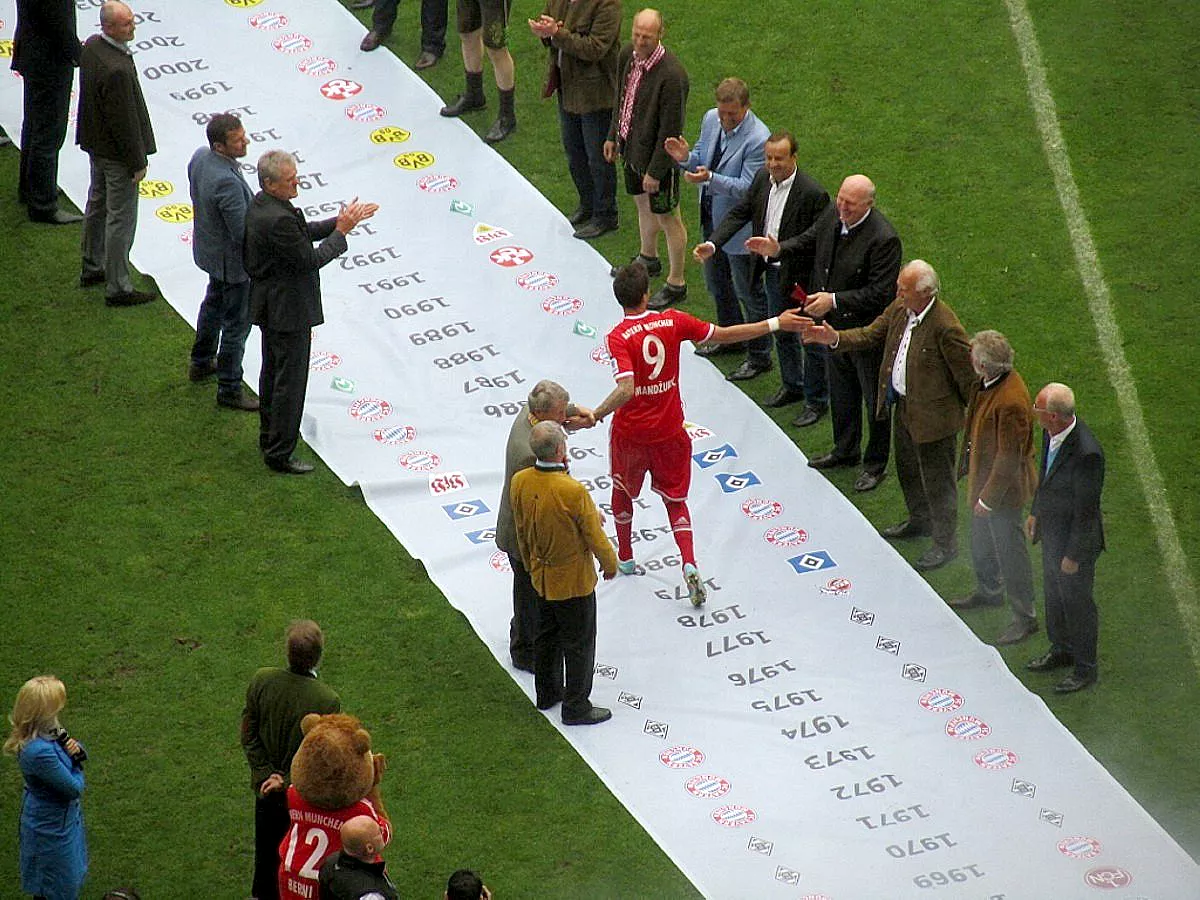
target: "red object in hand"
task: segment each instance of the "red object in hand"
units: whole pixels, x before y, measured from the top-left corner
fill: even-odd
[[[804,308],[808,300],[808,296],[805,290],[800,284],[796,284],[793,288],[790,297],[800,309]]]

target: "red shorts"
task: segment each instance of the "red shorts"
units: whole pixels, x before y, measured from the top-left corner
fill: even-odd
[[[652,443],[635,442],[615,434],[610,434],[610,470],[614,485],[634,500],[639,496],[647,471],[651,477],[651,488],[665,499],[673,501],[686,501],[690,486],[691,440],[682,428],[677,435]]]

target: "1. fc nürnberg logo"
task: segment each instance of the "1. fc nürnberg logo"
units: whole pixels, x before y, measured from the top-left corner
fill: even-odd
[[[297,33],[290,33],[277,38],[273,43],[273,47],[278,51],[287,54],[293,54],[308,51],[312,46],[312,41],[307,36]]]
[[[689,746],[681,745],[672,747],[662,751],[658,755],[659,761],[668,768],[677,769],[695,768],[703,763],[706,755],[699,749]]]
[[[438,468],[441,464],[441,459],[436,453],[420,450],[414,450],[401,455],[397,461],[399,465],[407,470],[417,472],[429,472]]]
[[[374,398],[359,398],[351,404],[348,411],[351,417],[363,422],[372,422],[380,420],[390,415],[392,411],[392,405],[386,400]]]
[[[741,512],[748,518],[756,520],[765,520],[775,518],[783,513],[783,505],[777,501],[764,498],[751,498],[741,503]]]
[[[964,698],[956,692],[946,689],[938,688],[929,690],[922,694],[918,701],[921,707],[930,712],[947,713],[958,710],[964,704]]]

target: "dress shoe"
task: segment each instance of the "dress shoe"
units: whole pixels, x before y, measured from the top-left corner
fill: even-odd
[[[97,273],[82,273],[79,279],[79,287],[86,288],[104,284],[106,280],[106,275],[102,272]]]
[[[106,306],[115,307],[126,307],[139,305],[151,302],[158,298],[155,294],[135,290],[133,291],[107,296],[105,301]]]
[[[932,571],[945,565],[957,557],[957,549],[948,549],[935,545],[926,550],[913,564],[913,568],[919,572]]]
[[[192,362],[189,363],[187,374],[189,380],[198,383],[207,381],[213,377],[217,371],[217,367],[215,361],[207,361],[209,362],[199,364]]]
[[[563,724],[568,726],[583,725],[592,725],[601,723],[609,720],[612,716],[611,710],[601,707],[593,706],[591,710],[583,716],[579,717],[570,717],[564,716],[562,720]]]
[[[998,607],[1004,604],[1003,594],[989,595],[977,591],[967,596],[953,599],[946,602],[951,609],[962,610],[986,607]]]
[[[457,99],[452,103],[441,108],[439,112],[442,117],[457,117],[467,112],[484,109],[486,106],[486,101],[483,97],[478,98],[470,97],[465,93],[459,95]]]
[[[745,381],[753,379],[770,370],[771,364],[764,365],[753,362],[748,359],[743,361],[740,365],[726,376],[727,380],[732,382]]]
[[[1083,676],[1074,672],[1068,675],[1054,687],[1055,693],[1072,693],[1082,690],[1095,684],[1098,679],[1094,671],[1089,675]]]
[[[1027,663],[1025,667],[1028,671],[1041,672],[1047,672],[1062,668],[1073,666],[1074,662],[1072,655],[1051,649],[1041,656],[1034,659]]]
[[[888,539],[898,539],[913,538],[929,536],[930,532],[928,525],[913,522],[909,519],[894,525],[886,527],[880,530],[881,536]]]
[[[431,68],[436,65],[440,58],[438,55],[430,51],[422,51],[412,66],[414,70],[419,71]]]
[[[56,208],[52,213],[38,213],[30,212],[29,217],[31,221],[39,223],[62,225],[77,223],[83,221],[83,216],[76,214],[67,212]]]
[[[646,257],[639,253],[629,259],[630,264],[637,262],[642,264],[647,269],[647,274],[651,277],[655,277],[661,274],[662,270],[661,260],[656,257],[652,258]],[[620,267],[621,266],[612,266],[610,269],[610,277],[615,277]]]
[[[618,229],[617,221],[613,220],[598,220],[594,219],[582,225],[574,231],[573,235],[576,239],[587,240],[591,240]]]
[[[260,410],[260,404],[257,398],[245,395],[242,391],[236,394],[228,395],[218,394],[217,399],[217,405],[222,407],[240,411],[252,412],[256,412]]]
[[[371,30],[365,35],[360,44],[360,51],[369,52],[376,50],[385,38],[375,31]]]
[[[349,4],[349,8],[353,10],[362,10],[371,8],[374,4],[374,0],[353,0],[355,1]]]
[[[484,141],[489,144],[495,144],[503,141],[517,130],[517,123],[515,118],[508,118],[500,117],[493,123],[483,137]]]
[[[660,311],[685,300],[687,296],[687,285],[674,285],[666,282],[648,299],[647,308],[654,311]]]
[[[733,343],[705,343],[696,348],[695,353],[703,358],[710,358],[718,356],[737,354],[745,351],[745,346],[744,342],[735,342]]]
[[[289,459],[281,462],[268,459],[265,464],[274,471],[286,474],[302,475],[312,472],[314,469],[313,465],[305,462],[293,459]]]
[[[592,219],[593,215],[592,211],[579,206],[567,217],[570,224],[578,228]]]
[[[875,472],[864,470],[857,478],[854,484],[854,490],[858,492],[867,492],[875,489],[886,477],[886,470]]]
[[[799,402],[804,398],[803,392],[798,390],[783,386],[770,397],[761,404],[767,408],[779,408]]]
[[[811,426],[820,420],[824,415],[827,409],[825,406],[819,406],[808,404],[801,413],[791,424],[795,427],[802,428]]]
[[[831,453],[826,454],[809,459],[807,465],[812,468],[820,470],[858,466],[859,461],[857,457],[839,457]]]
[[[1039,630],[1039,626],[1036,620],[1025,620],[1011,623],[995,642],[996,646],[1008,646],[1017,644],[1027,639]]]

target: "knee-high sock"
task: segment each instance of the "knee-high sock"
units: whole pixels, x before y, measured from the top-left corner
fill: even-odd
[[[690,513],[686,501],[668,501],[664,500],[669,522],[677,545],[680,551],[682,563],[695,565]]]
[[[618,558],[625,561],[632,560],[633,556],[631,537],[633,512],[633,500],[619,487],[614,486],[612,490],[612,510],[615,523],[618,545]]]

